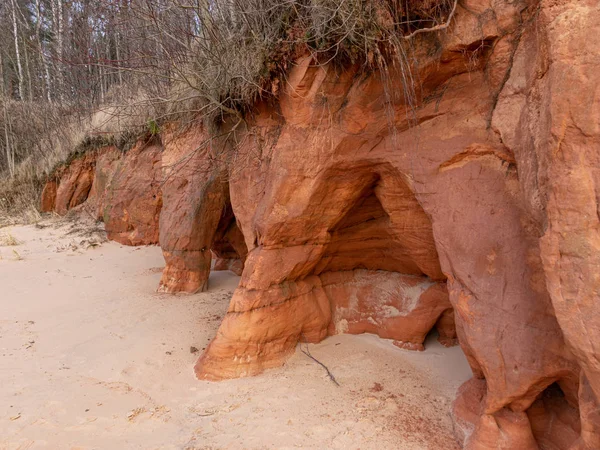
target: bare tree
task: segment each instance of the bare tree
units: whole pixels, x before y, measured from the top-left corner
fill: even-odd
[[[59,97],[63,99],[64,89],[64,82],[63,65],[65,61],[64,56],[64,45],[63,22],[63,5],[61,0],[51,0],[54,32],[56,39],[56,55],[57,63],[55,64],[58,81]]]

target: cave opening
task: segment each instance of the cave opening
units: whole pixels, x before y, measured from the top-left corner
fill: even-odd
[[[533,435],[540,448],[547,449],[556,448],[560,449],[569,448],[576,442],[581,434],[581,423],[577,397],[569,398],[560,386],[559,382],[555,382],[546,388],[526,411]]]
[[[223,208],[221,216],[216,229],[211,248],[211,254],[213,258],[210,270],[219,271],[229,270],[239,276],[241,276],[243,271],[246,257],[248,252],[244,237],[239,227],[230,201],[227,199]]]
[[[328,336],[370,334],[386,340],[380,343],[407,350],[424,350],[426,340],[433,330],[439,338],[432,353],[444,351],[442,346],[455,346],[458,342],[453,312],[435,243],[431,221],[413,191],[410,178],[386,161],[360,160],[343,167],[337,166],[323,170],[315,179],[306,179],[306,195],[295,195],[291,189],[284,208],[278,209],[277,203],[260,211],[261,215],[244,219],[256,221],[255,235],[244,237],[246,242],[255,242],[246,258],[243,273],[218,333],[196,365],[196,374],[201,379],[221,379],[233,376],[249,376],[280,365],[295,351],[298,342],[319,343]],[[240,253],[235,244],[244,242],[229,201],[219,203],[219,221],[215,220],[215,233],[207,244],[219,258],[232,259]],[[468,365],[461,348],[457,347],[452,356],[459,355],[464,366]]]
[[[453,311],[448,295],[445,276],[442,272],[434,240],[431,222],[402,175],[384,165],[381,169],[359,174],[363,181],[352,202],[343,209],[337,222],[328,230],[329,241],[314,269],[314,274],[319,276],[331,306],[331,320],[328,331],[329,335],[344,333],[354,334],[369,333],[391,340],[398,347],[411,350],[424,350],[425,340],[432,330],[436,331],[440,343],[446,347],[458,344]]]

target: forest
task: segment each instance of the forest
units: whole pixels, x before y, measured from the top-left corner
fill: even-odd
[[[0,170],[13,177],[20,163],[30,156],[47,159],[50,153],[61,152],[77,144],[92,128],[99,132],[113,132],[140,120],[133,117],[134,109],[142,111],[163,100],[173,77],[171,71],[174,63],[185,57],[199,31],[199,21],[194,19],[195,13],[184,4],[169,2],[150,2],[126,0],[105,1],[7,0],[0,5],[0,82],[1,126],[2,130]],[[89,120],[104,105],[111,105],[103,119],[92,125]],[[109,131],[101,125],[118,111],[120,116]],[[151,96],[153,102],[143,102]],[[144,118],[153,112],[146,110]]]

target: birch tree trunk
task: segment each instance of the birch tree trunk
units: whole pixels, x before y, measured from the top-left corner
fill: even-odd
[[[36,5],[36,37],[40,54],[40,57],[44,71],[45,87],[45,95],[48,101],[52,103],[50,78],[50,73],[43,46],[41,36],[41,30],[42,20],[40,0],[36,0],[35,7]]]
[[[4,141],[4,147],[6,158],[6,164],[11,178],[14,177],[14,157],[11,145],[10,146],[9,118],[7,110],[7,100],[5,87],[2,81],[0,88],[0,99],[2,102],[3,107]],[[4,78],[4,74],[3,65],[2,54],[0,51],[0,78],[3,82]]]
[[[11,0],[12,19],[15,51],[17,68],[18,70],[18,94],[20,99],[23,100],[24,98],[23,94],[24,92],[24,83],[23,70],[21,62],[20,50],[19,46],[18,37],[18,28],[16,10],[16,4],[15,0]]]
[[[59,98],[63,99],[64,93],[64,75],[62,70],[62,66],[64,63],[64,45],[62,0],[51,0],[52,7],[53,23],[57,39],[57,51],[56,49],[58,63],[56,66],[56,72],[58,83]]]
[[[28,90],[27,88],[28,93],[27,97],[29,102],[33,102],[33,93],[32,78],[29,59],[29,53],[27,49],[26,45],[24,42],[23,48],[23,52],[25,60],[25,67],[27,76]]]

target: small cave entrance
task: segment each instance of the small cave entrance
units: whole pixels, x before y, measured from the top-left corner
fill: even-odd
[[[242,274],[246,257],[248,252],[244,237],[237,223],[232,207],[231,202],[227,199],[214,235],[211,251],[214,258],[211,265],[211,270],[216,271],[220,271],[229,270],[239,276]]]
[[[367,180],[351,204],[345,208],[336,224],[329,231],[330,240],[314,270],[314,274],[320,277],[325,292],[330,301],[332,319],[328,331],[330,335],[344,333],[356,334],[371,333],[393,341],[396,346],[412,350],[424,350],[424,343],[429,333],[435,329],[443,346],[452,346],[458,344],[453,310],[448,297],[446,278],[441,271],[430,220],[399,172],[384,168],[362,176]]]
[[[581,435],[581,424],[578,400],[575,396],[569,398],[562,389],[559,382],[555,382],[546,388],[526,411],[533,435],[540,448],[547,449],[553,448],[562,449],[571,448]]]

